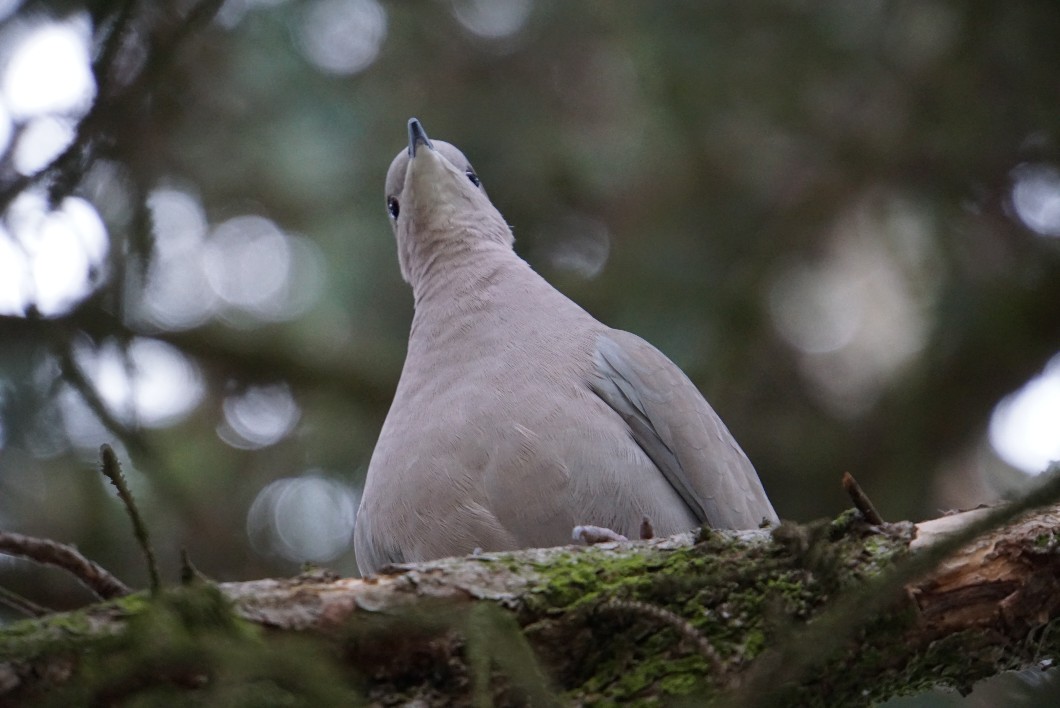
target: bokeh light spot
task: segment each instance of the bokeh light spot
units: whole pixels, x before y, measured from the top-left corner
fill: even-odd
[[[246,312],[261,320],[283,320],[298,315],[311,305],[319,292],[322,268],[314,245],[304,239],[290,236],[282,231],[271,220],[252,215],[232,218],[216,227],[207,242],[203,254],[205,275],[215,293],[229,306]]]
[[[9,110],[16,120],[56,113],[79,115],[87,111],[95,94],[96,87],[90,68],[88,49],[89,24],[87,15],[80,14],[65,22],[47,22],[25,33],[15,48],[0,80],[0,87]]]
[[[25,308],[31,297],[31,283],[25,255],[10,234],[0,227],[0,313],[21,315],[25,313]]]
[[[989,438],[992,446],[999,456],[1009,464],[1029,474],[1037,474],[1045,470],[1050,462],[1060,460],[1060,355],[1052,359],[1042,374],[1032,379],[1016,392],[1007,396],[995,407],[990,421]]]
[[[828,253],[815,262],[788,265],[776,278],[769,293],[768,306],[778,333],[799,352],[799,369],[811,393],[841,417],[861,415],[873,405],[885,387],[911,362],[927,340],[928,322],[926,315],[938,291],[938,272],[931,246],[931,225],[927,213],[903,199],[895,197],[885,200],[867,199],[837,221]]]
[[[215,16],[215,20],[218,24],[227,29],[233,29],[241,22],[247,13],[256,7],[263,7],[267,8],[277,6],[288,1],[286,0],[226,0]]]
[[[204,397],[205,388],[201,375],[195,366],[175,348],[163,342],[145,338],[135,338],[129,344],[125,352],[115,343],[108,343],[99,348],[83,345],[75,349],[75,358],[97,390],[111,412],[123,422],[148,427],[163,427],[176,423],[194,409]]]
[[[152,192],[148,199],[155,234],[154,247],[143,297],[138,304],[138,315],[161,327],[173,329],[185,329],[200,325],[214,315],[220,301],[207,279],[203,262],[203,251],[208,225],[203,207],[195,196],[175,188],[160,188]]]
[[[301,411],[287,385],[282,383],[268,386],[254,386],[239,394],[226,397],[222,405],[225,421],[218,431],[221,438],[234,447],[245,449],[259,448],[277,443],[291,431],[300,418]]]
[[[331,73],[347,75],[359,72],[371,65],[377,57],[387,34],[387,15],[382,6],[375,0],[315,0],[307,4],[299,30],[299,36],[301,49],[306,58],[321,70]]]
[[[1038,164],[1025,164],[1013,169],[1012,204],[1021,221],[1030,229],[1041,235],[1055,237],[1060,236],[1060,171],[1055,166]]]
[[[358,497],[354,490],[345,484],[316,473],[309,473],[303,476],[276,480],[261,490],[249,509],[247,519],[247,532],[253,546],[262,555],[277,555],[294,562],[323,562],[332,560],[345,551],[351,543]]]
[[[12,137],[14,129],[14,125],[11,117],[2,100],[0,100],[0,156],[6,153]]]
[[[774,321],[781,334],[795,347],[806,353],[823,353],[837,350],[849,344],[861,322],[863,315],[860,310],[860,300],[852,297],[855,284],[841,272],[834,268],[800,264],[791,267],[775,281],[770,292],[769,302]]]
[[[197,326],[218,315],[235,326],[251,326],[261,321],[279,321],[299,316],[315,303],[323,285],[323,261],[317,246],[306,238],[285,233],[273,221],[257,215],[244,215],[225,220],[210,232],[202,205],[196,197],[179,189],[161,188],[153,192],[149,199],[156,235],[144,296],[137,309],[137,315],[148,322],[165,328],[185,329]]]
[[[65,150],[75,139],[75,123],[71,120],[45,116],[33,119],[24,127],[17,141],[12,159],[15,169],[23,175],[33,174],[45,167]]]
[[[237,307],[263,312],[269,309],[283,290],[290,272],[290,251],[285,236],[273,222],[260,216],[241,216],[228,220],[217,227],[206,244],[205,263],[207,277],[215,292],[227,302]]]
[[[571,272],[585,279],[593,279],[602,272],[610,255],[612,236],[606,225],[601,221],[581,214],[571,213],[554,222],[548,224],[537,237],[536,242],[540,245],[534,250],[540,250],[544,259],[553,269]]]
[[[521,30],[528,20],[532,7],[531,0],[454,0],[452,7],[453,14],[462,26],[477,36],[490,39],[497,39],[510,36]]]
[[[63,200],[58,209],[49,211],[45,197],[38,193],[24,192],[12,203],[7,215],[11,236],[15,239],[13,248],[9,239],[7,248],[0,246],[6,253],[0,273],[11,276],[11,282],[0,286],[0,309],[12,313],[22,313],[31,305],[44,315],[54,316],[66,312],[92,291],[109,246],[106,230],[94,206],[80,197],[69,197]]]

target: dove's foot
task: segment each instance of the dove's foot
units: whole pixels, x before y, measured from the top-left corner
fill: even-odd
[[[574,527],[572,533],[572,540],[588,545],[593,545],[608,542],[628,541],[626,537],[610,529],[603,527],[588,525],[581,525]]]
[[[593,545],[608,542],[628,541],[627,537],[608,528],[590,525],[581,525],[574,527],[572,533],[572,540],[588,545]],[[644,516],[639,531],[641,540],[646,540],[654,538],[654,530],[650,517]]]

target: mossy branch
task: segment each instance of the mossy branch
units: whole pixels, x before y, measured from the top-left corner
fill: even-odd
[[[967,688],[979,679],[1007,669],[1031,666],[1060,649],[1054,628],[1060,614],[1060,507],[1030,514],[970,542],[952,531],[1007,512],[970,512],[919,524],[865,525],[854,511],[832,522],[749,532],[716,532],[602,546],[541,549],[405,565],[369,579],[339,579],[315,572],[292,579],[220,584],[197,583],[147,601],[138,595],[73,614],[20,622],[0,635],[0,686],[10,686],[0,700],[34,697],[52,675],[93,699],[91,657],[133,656],[153,669],[131,675],[125,691],[219,689],[232,674],[224,665],[188,660],[187,671],[158,674],[151,652],[167,655],[175,617],[189,625],[177,635],[189,657],[239,655],[241,667],[265,666],[277,660],[276,644],[294,635],[315,642],[313,671],[325,660],[335,688],[373,702],[421,700],[430,706],[518,699],[587,703],[687,698],[699,704],[762,696],[756,678],[776,653],[803,640],[817,642],[825,628],[837,635],[825,651],[812,653],[813,671],[776,672],[771,699],[782,705],[860,705],[942,684]],[[840,627],[831,618],[882,578],[899,589],[862,605],[857,620]],[[249,690],[303,691],[254,673]],[[941,563],[931,556],[940,536],[953,552]],[[150,626],[160,604],[168,608],[164,627]],[[286,674],[298,677],[297,658],[285,654]],[[59,661],[64,672],[49,671]]]
[[[847,593],[805,629],[790,634],[782,643],[759,658],[749,675],[748,684],[734,698],[732,706],[773,705],[777,695],[807,672],[860,634],[861,629],[894,603],[919,579],[939,566],[941,562],[989,531],[999,528],[1032,510],[1060,499],[1060,466],[1054,464],[1043,477],[1044,481],[1017,501],[990,509],[984,513],[965,516],[967,523],[952,529],[929,544],[921,544],[921,551],[879,574],[870,585],[859,591]]]

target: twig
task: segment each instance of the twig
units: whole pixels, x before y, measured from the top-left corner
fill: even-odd
[[[873,525],[882,525],[884,521],[866,494],[852,475],[848,472],[844,472],[842,478],[842,484],[843,488],[850,497],[854,505],[862,515],[866,522]]]
[[[95,145],[113,131],[113,127],[107,125],[110,114],[126,118],[129,113],[128,99],[143,91],[169,66],[180,44],[189,35],[207,24],[222,6],[224,0],[202,0],[187,13],[185,20],[165,46],[152,52],[143,68],[135,79],[118,91],[112,91],[112,69],[119,56],[123,37],[132,21],[136,4],[135,0],[127,0],[116,13],[113,25],[103,44],[102,50],[92,69],[98,88],[96,101],[79,121],[73,141],[57,156],[42,168],[30,175],[18,175],[0,186],[0,211],[4,210],[24,190],[59,173],[54,179],[63,186],[53,183],[49,191],[51,200],[55,201],[79,182],[91,160],[90,153]]]
[[[140,515],[134,499],[127,485],[118,460],[112,448],[108,444],[103,444],[100,449],[101,459],[101,471],[111,482],[117,490],[120,498],[124,504],[132,522],[134,534],[144,554],[148,569],[150,581],[150,589],[153,594],[157,594],[161,587],[160,579],[154,554],[146,527]]]
[[[48,189],[49,203],[53,205],[71,193],[81,181],[85,173],[94,161],[94,154],[98,146],[107,136],[105,115],[113,106],[111,91],[114,80],[114,69],[122,44],[133,18],[136,0],[125,0],[124,4],[114,15],[114,19],[101,44],[101,49],[91,67],[97,88],[95,101],[78,124],[74,139],[69,146],[45,168],[30,177],[32,183],[38,181],[51,173],[55,174]]]
[[[125,0],[124,4],[115,14],[115,18],[105,38],[102,42],[102,48],[92,66],[92,70],[97,84],[97,95],[101,97],[109,96],[113,76],[111,68],[117,58],[122,42],[131,23],[137,0]]]
[[[355,364],[358,360],[371,358],[371,351],[358,352],[347,350],[341,355],[332,356],[318,353],[308,355],[276,347],[275,337],[266,329],[251,335],[236,333],[221,327],[208,325],[185,331],[157,331],[130,326],[105,308],[97,295],[89,298],[67,314],[53,318],[32,318],[0,314],[0,341],[43,342],[53,346],[83,333],[96,343],[112,338],[149,337],[170,344],[186,355],[227,371],[238,370],[242,378],[251,381],[273,382],[279,377],[293,385],[340,391],[349,398],[368,406],[389,404],[395,390],[387,377],[371,376]],[[134,452],[123,432],[112,431]],[[62,349],[56,352],[62,362]]]
[[[137,432],[121,422],[105,403],[80,365],[67,346],[60,346],[55,350],[63,380],[70,384],[80,396],[82,400],[103,426],[126,446],[130,455],[153,467],[162,466],[156,454]]]
[[[191,585],[195,583],[208,583],[212,582],[209,577],[202,573],[191,561],[186,548],[180,548],[181,570],[181,583],[184,585]]]
[[[727,697],[723,705],[745,706],[775,705],[776,694],[800,679],[802,675],[842,646],[886,605],[898,599],[906,586],[933,571],[943,560],[984,534],[1010,523],[1030,511],[1056,502],[1060,497],[1060,463],[1052,463],[1039,486],[1009,504],[997,507],[962,529],[942,538],[881,575],[861,592],[854,592],[840,599],[811,623],[779,642],[775,649],[765,652],[758,657],[747,676],[743,689]]]
[[[102,567],[85,557],[72,546],[45,539],[27,536],[12,532],[0,532],[0,552],[28,559],[41,564],[60,568],[68,572],[80,581],[101,599],[110,599],[131,594],[131,589]]]
[[[621,600],[611,600],[600,606],[597,610],[628,614],[637,614],[649,617],[657,622],[668,625],[694,644],[700,653],[710,664],[713,675],[720,677],[725,676],[725,665],[722,658],[703,633],[698,630],[688,621],[682,617],[662,607],[639,601]]]
[[[51,611],[14,592],[0,586],[0,604],[3,604],[30,617],[41,617],[51,613]]]
[[[77,124],[75,136],[71,143],[45,166],[30,175],[19,175],[0,187],[0,211],[6,208],[19,194],[32,185],[40,182],[58,172],[64,184],[77,184],[84,172],[84,167],[90,160],[82,159],[91,149],[93,141],[104,131],[99,129],[100,116],[110,108],[109,93],[109,77],[111,68],[117,57],[121,39],[130,21],[135,0],[128,0],[116,14],[116,21],[104,42],[102,52],[91,68],[97,85],[97,99]],[[60,196],[53,189],[50,198],[54,203]],[[69,191],[65,187],[59,191]],[[70,174],[61,174],[68,170]]]

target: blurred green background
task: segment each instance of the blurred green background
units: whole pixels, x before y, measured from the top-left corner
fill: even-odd
[[[843,471],[854,473],[886,519],[918,519],[999,499],[1021,488],[1060,445],[1060,320],[1060,9],[1054,2],[888,1],[669,2],[234,0],[220,3],[0,2],[0,412],[0,527],[75,544],[132,585],[147,579],[122,507],[96,470],[98,445],[111,442],[122,456],[169,581],[176,578],[181,547],[208,576],[230,581],[296,572],[303,560],[355,574],[350,534],[359,487],[400,370],[411,314],[411,293],[401,280],[383,199],[384,171],[406,142],[405,121],[417,115],[431,136],[460,145],[514,230],[520,255],[600,320],[646,337],[682,366],[718,410],[755,464],[780,516],[801,521],[835,515],[849,505],[838,483]],[[3,559],[0,582],[51,607],[77,606],[89,596],[60,574]],[[73,146],[54,168],[36,176],[72,139]],[[1027,687],[1019,682],[998,691],[1012,700]]]

